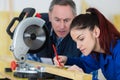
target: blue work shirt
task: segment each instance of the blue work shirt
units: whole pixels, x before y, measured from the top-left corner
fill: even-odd
[[[90,55],[82,57],[83,58],[77,58],[73,57],[75,58],[68,57],[68,59],[66,63],[67,64],[72,65],[70,64],[75,64],[82,68],[84,71],[84,72],[89,73],[92,71],[96,70],[100,68],[101,68],[103,74],[107,80],[120,80],[120,40],[118,40],[116,45],[114,46],[115,47],[110,49],[110,50],[112,54],[110,55],[106,55],[101,53],[99,54],[99,58],[97,61],[94,56],[90,54]]]

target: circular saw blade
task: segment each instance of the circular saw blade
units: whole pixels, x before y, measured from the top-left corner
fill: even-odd
[[[24,33],[23,37],[25,44],[31,49],[29,50],[33,50],[33,51],[38,49],[42,47],[46,40],[46,36],[45,32],[43,28],[36,25],[32,25],[28,27],[27,27]]]

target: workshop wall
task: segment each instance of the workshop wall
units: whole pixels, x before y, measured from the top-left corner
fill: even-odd
[[[9,51],[10,43],[11,45],[11,40],[7,33],[6,34],[6,29],[8,25],[12,19],[14,17],[19,15],[19,14],[23,9],[24,8],[28,7],[32,7],[36,9],[36,12],[48,12],[48,10],[51,0],[0,0],[0,55],[3,54],[9,55],[13,54]],[[84,13],[87,8],[90,7],[94,7],[100,10],[109,20],[115,24],[119,31],[120,31],[120,7],[119,2],[120,4],[120,0],[108,0],[110,1],[106,0],[74,0],[77,6],[77,14]],[[105,79],[100,79],[103,80]],[[14,27],[16,27],[15,25]]]
[[[96,8],[104,14],[106,18],[107,18],[116,26],[119,31],[120,31],[120,4],[119,6],[120,0],[118,0],[114,1],[114,0],[109,1],[105,0],[107,1],[103,0],[98,0],[100,1],[96,0],[81,0],[84,2],[83,6],[83,8],[85,3],[86,5],[88,6],[84,8],[93,7],[95,7]],[[84,10],[86,9],[81,9]]]
[[[11,41],[7,38],[9,38],[5,31],[6,31],[6,26],[8,25],[9,19],[9,13],[4,11],[5,12],[0,12],[0,54],[5,54],[9,52],[9,47],[8,46],[10,42]]]

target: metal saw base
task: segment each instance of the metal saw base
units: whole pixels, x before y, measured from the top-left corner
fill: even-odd
[[[24,73],[18,72],[14,72],[14,76],[16,77],[23,78],[39,78],[39,75],[41,74],[35,73]]]
[[[53,79],[54,77],[54,75],[47,73],[43,72],[33,73],[28,73],[18,72],[14,72],[14,76],[16,77],[23,78],[28,78],[28,80],[36,80],[40,79],[44,80],[49,79]]]

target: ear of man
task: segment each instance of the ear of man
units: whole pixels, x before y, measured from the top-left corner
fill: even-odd
[[[51,12],[48,13],[49,20],[51,23]]]

